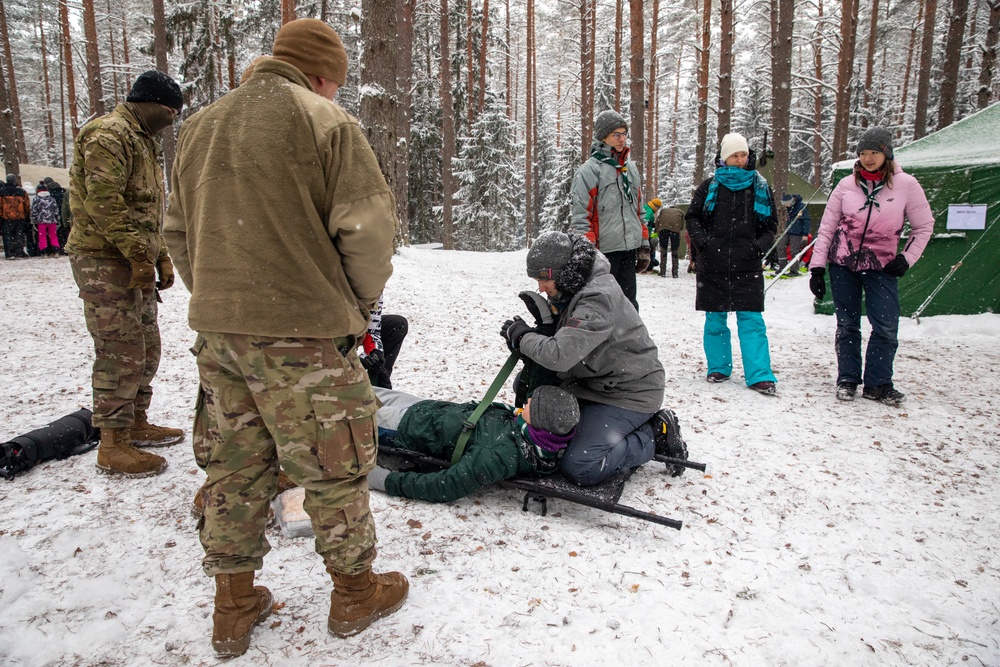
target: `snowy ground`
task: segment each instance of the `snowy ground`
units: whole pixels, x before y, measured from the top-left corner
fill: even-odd
[[[694,311],[694,279],[685,273],[678,280],[640,275],[640,306],[667,369],[666,405],[676,408],[693,458],[708,463],[708,472],[670,479],[657,464],[635,473],[621,502],[685,521],[682,532],[553,500],[547,517],[520,512],[521,494],[495,489],[444,506],[373,496],[382,569],[400,569],[411,578],[411,597],[399,612],[348,641],[325,632],[330,584],[309,539],[287,539],[269,529],[273,549],[258,580],[272,588],[281,608],[255,633],[250,651],[228,665],[669,665],[1000,665],[1000,493],[1000,423],[1000,315],[952,316],[903,321],[895,384],[910,397],[901,410],[861,400],[850,405],[834,401],[833,318],[813,315],[805,277],[781,281],[767,294],[767,321],[780,398],[763,397],[736,382],[708,385],[701,348],[702,315]],[[201,549],[188,508],[201,480],[187,443],[164,451],[171,465],[161,477],[128,482],[95,474],[95,453],[39,466],[12,482],[0,482],[0,665],[217,665],[210,646],[212,587],[200,570]],[[523,310],[516,292],[534,287],[523,271],[524,253],[482,254],[410,248],[394,257],[395,271],[386,293],[386,308],[410,318],[410,333],[393,377],[396,387],[433,398],[464,400],[481,396],[507,354],[497,333],[502,320]],[[13,437],[90,403],[89,378],[92,351],[67,259],[0,261],[0,437]],[[197,382],[183,286],[165,292],[160,319],[165,347],[151,414],[158,423],[190,427]]]

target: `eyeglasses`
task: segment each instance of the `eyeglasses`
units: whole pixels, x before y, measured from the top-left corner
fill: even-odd
[[[626,138],[628,137],[628,133],[627,131],[625,132],[614,132],[610,134],[611,137],[615,139],[619,139]]]

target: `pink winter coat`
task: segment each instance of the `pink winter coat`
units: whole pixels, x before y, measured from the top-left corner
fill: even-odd
[[[840,181],[829,198],[818,232],[818,237],[809,268],[826,267],[829,261],[854,271],[880,270],[898,254],[902,254],[911,268],[920,257],[932,234],[934,219],[923,189],[914,177],[903,172],[897,162],[892,181],[892,187],[884,187],[874,196],[879,205],[868,207],[866,194],[856,182],[853,173]],[[899,241],[904,224],[904,218],[909,220],[911,229],[905,247],[899,252]]]

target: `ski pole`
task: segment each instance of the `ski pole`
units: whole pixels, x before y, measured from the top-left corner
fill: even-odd
[[[704,472],[707,468],[707,464],[661,455],[654,455],[654,459],[655,461],[671,465],[676,465],[691,469],[698,470]]]
[[[809,242],[791,261],[789,261],[786,265],[765,288],[765,292],[779,280],[790,268],[792,266],[815,244],[818,239],[818,237]]]

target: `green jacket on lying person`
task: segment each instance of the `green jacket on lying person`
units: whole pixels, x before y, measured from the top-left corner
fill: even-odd
[[[573,437],[580,413],[576,397],[555,386],[543,386],[536,389],[522,411],[498,402],[491,404],[482,415],[473,430],[460,460],[452,467],[430,472],[393,472],[377,466],[368,476],[369,488],[392,495],[435,502],[449,502],[465,496],[481,488],[518,475],[541,476],[556,471],[562,451]],[[410,394],[375,387],[375,392],[382,405],[377,414],[380,442],[389,446],[427,454],[450,461],[464,423],[478,406],[475,402],[461,404],[446,401],[424,400]]]

